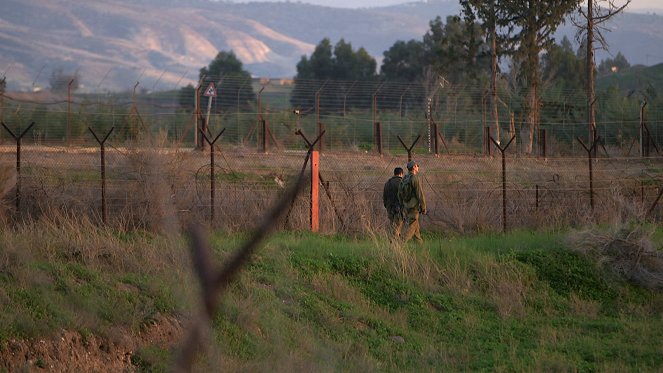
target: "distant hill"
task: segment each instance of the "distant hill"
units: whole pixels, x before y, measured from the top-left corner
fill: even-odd
[[[194,82],[200,68],[209,64],[219,50],[233,50],[252,75],[266,77],[292,77],[296,71],[296,65],[302,55],[308,55],[323,38],[329,37],[334,44],[343,37],[356,48],[363,47],[377,59],[381,61],[382,53],[399,40],[420,39],[427,30],[429,21],[438,15],[442,17],[458,13],[459,7],[456,0],[431,0],[394,6],[365,9],[343,9],[309,5],[298,2],[273,3],[263,2],[240,4],[202,0],[101,0],[92,1],[67,0],[4,0],[0,14],[0,76],[6,75],[10,90],[28,90],[38,87],[47,87],[52,71],[79,72],[81,91],[130,90],[138,80],[142,89],[170,89]],[[663,62],[663,28],[663,16],[630,14],[621,17],[614,24],[615,31],[607,35],[613,52],[621,51],[632,64]]]

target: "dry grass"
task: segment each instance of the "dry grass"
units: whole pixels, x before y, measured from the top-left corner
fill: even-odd
[[[446,265],[441,274],[441,280],[445,287],[446,287],[458,295],[467,294],[472,290],[473,284],[472,277],[467,264],[456,256],[446,258]]]
[[[590,209],[586,159],[507,158],[507,228],[554,228],[612,222],[615,216],[639,216],[652,204],[657,192],[652,186],[663,173],[656,160],[613,159],[597,161],[594,168],[595,208]],[[107,196],[110,225],[125,229],[137,228],[170,233],[194,221],[210,221],[209,153],[182,149],[163,148],[163,139],[145,139],[128,148],[107,148]],[[430,214],[422,220],[424,230],[466,233],[500,231],[502,227],[501,167],[499,158],[452,156],[436,158],[421,154],[422,176]],[[333,154],[323,153],[320,158],[321,172],[326,183],[320,190],[321,231],[353,234],[383,234],[386,218],[381,199],[382,186],[395,166],[403,166],[404,160],[394,157],[347,153]],[[224,146],[216,151],[216,191],[214,228],[230,232],[246,230],[279,195],[301,170],[304,153],[289,152],[263,155],[249,149]],[[101,205],[98,148],[48,151],[27,146],[23,151],[22,214],[37,217],[52,209],[61,209],[99,218]],[[309,220],[308,193],[307,188],[293,205],[289,217],[279,222],[279,228],[294,230],[307,229]],[[0,152],[1,164],[11,164],[13,154]],[[654,216],[661,215],[659,208],[654,210]],[[539,185],[538,201],[534,190]],[[640,187],[645,182],[644,196]]]
[[[598,315],[601,310],[601,304],[598,302],[593,300],[585,299],[575,294],[571,294],[569,298],[569,302],[571,309],[575,315],[582,316],[591,319],[595,319]]]
[[[14,168],[9,165],[5,164],[0,164],[0,223],[6,223],[7,219],[9,215],[9,205],[7,201],[7,197],[10,191],[15,188],[16,182],[16,173]]]
[[[174,240],[145,233],[121,233],[99,226],[87,217],[63,213],[58,210],[52,210],[47,217],[43,217],[37,222],[25,222],[15,226],[15,234],[6,234],[6,244],[7,252],[19,255],[32,255],[49,261],[58,259],[76,262],[95,270],[157,274],[177,263],[185,263],[189,261],[186,253],[181,250],[183,243],[180,239]],[[182,274],[191,272],[186,268],[182,267]],[[144,265],[150,263],[149,267]]]
[[[654,232],[654,227],[647,228],[640,224],[620,224],[608,230],[591,229],[575,233],[569,237],[570,246],[579,252],[595,259],[598,263],[607,267],[611,270],[638,285],[650,289],[663,289],[663,254],[655,248],[651,238]]]

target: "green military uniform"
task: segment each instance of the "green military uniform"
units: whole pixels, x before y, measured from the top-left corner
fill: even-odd
[[[405,243],[413,237],[419,242],[423,242],[420,234],[419,213],[426,213],[426,204],[419,178],[410,170],[408,174],[404,177],[399,189],[398,197],[405,211],[407,219],[409,225],[404,238]]]
[[[385,183],[383,191],[383,202],[388,214],[394,238],[399,238],[403,223],[403,219],[401,207],[398,197],[398,192],[402,177],[398,176],[393,176]]]

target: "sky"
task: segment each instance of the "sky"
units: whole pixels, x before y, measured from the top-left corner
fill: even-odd
[[[294,3],[299,2],[325,6],[345,8],[354,8],[373,7],[386,6],[410,2],[414,2],[411,0],[330,0],[225,0],[227,1],[241,3],[256,1],[283,2],[289,1]],[[632,0],[628,8],[630,11],[663,10],[663,0]],[[442,1],[456,2],[458,0],[432,0],[433,2]],[[623,4],[626,0],[616,0],[616,4]],[[427,0],[419,0],[423,2]]]

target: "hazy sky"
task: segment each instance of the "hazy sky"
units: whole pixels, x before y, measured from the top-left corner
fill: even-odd
[[[299,2],[325,6],[336,7],[351,8],[372,7],[385,6],[410,2],[414,2],[412,0],[408,1],[409,0],[227,0],[225,1],[238,2],[265,1],[278,2]],[[663,0],[632,0],[628,10],[634,11],[652,9],[663,10]],[[624,4],[625,0],[616,0],[616,3]],[[451,2],[456,2],[456,0],[445,0]]]

